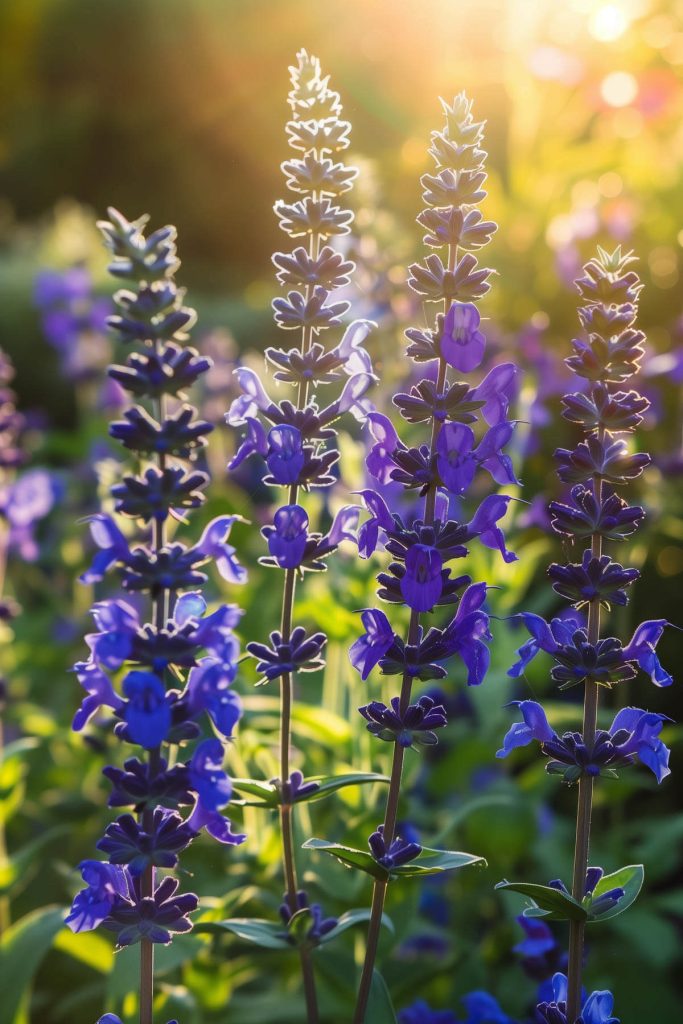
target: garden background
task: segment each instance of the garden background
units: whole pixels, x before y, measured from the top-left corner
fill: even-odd
[[[111,342],[88,328],[70,355],[51,346],[34,293],[38,272],[85,263],[100,297],[112,295],[95,221],[108,207],[178,225],[182,281],[200,314],[194,340],[216,363],[199,398],[203,415],[219,424],[235,392],[231,370],[242,352],[273,344],[271,252],[282,244],[271,206],[282,194],[288,66],[301,46],[319,56],[353,126],[352,159],[360,168],[350,253],[360,266],[351,312],[379,324],[369,343],[381,382],[371,397],[383,412],[405,371],[403,329],[423,322],[419,305],[406,286],[406,267],[421,251],[419,176],[428,169],[429,132],[442,121],[438,100],[465,89],[486,126],[490,193],[483,212],[500,225],[485,259],[498,273],[482,307],[489,342],[524,369],[514,458],[524,487],[508,538],[520,561],[508,566],[479,552],[476,577],[496,582],[493,663],[484,686],[466,694],[462,676],[446,681],[455,713],[435,754],[409,754],[409,795],[401,814],[431,846],[440,842],[487,857],[489,868],[433,885],[392,890],[388,911],[396,930],[382,941],[383,970],[398,1009],[423,993],[437,1006],[457,1009],[459,996],[479,986],[493,991],[511,1015],[523,1015],[536,989],[518,965],[520,898],[492,891],[501,878],[569,878],[575,799],[530,751],[500,763],[494,756],[511,718],[505,702],[551,692],[547,659],[537,659],[520,682],[505,676],[523,636],[502,618],[524,608],[545,614],[557,608],[544,568],[561,551],[542,510],[560,491],[550,462],[553,449],[571,434],[558,409],[567,378],[562,363],[577,329],[574,277],[597,246],[634,248],[644,283],[640,320],[650,344],[640,384],[652,403],[639,445],[656,456],[639,489],[650,516],[626,558],[643,573],[628,607],[612,611],[612,628],[625,638],[642,618],[666,618],[682,626],[683,516],[680,388],[683,381],[683,3],[670,0],[600,2],[539,0],[325,0],[6,0],[0,7],[0,346],[16,364],[15,389],[28,420],[29,465],[53,472],[55,503],[38,527],[38,557],[10,556],[6,588],[24,608],[12,625],[1,623],[0,672],[7,681],[6,742],[19,742],[0,770],[0,806],[8,851],[23,856],[0,866],[14,921],[47,905],[67,905],[78,882],[73,867],[91,853],[106,813],[101,768],[109,759],[104,730],[73,736],[69,725],[81,694],[69,667],[83,654],[92,590],[76,582],[91,554],[83,519],[103,502],[120,454],[107,442],[108,396],[103,387]],[[591,987],[611,986],[623,1024],[674,1019],[680,991],[683,902],[680,726],[666,726],[674,774],[660,787],[640,771],[600,786],[592,861],[608,869],[643,861],[646,885],[635,908],[589,936]],[[326,669],[302,686],[294,729],[307,773],[387,769],[389,754],[366,733],[354,708],[381,693],[379,682],[360,683],[345,653],[360,631],[356,610],[373,602],[373,567],[348,553],[302,591],[297,615],[331,634]],[[295,956],[255,949],[236,938],[185,937],[159,956],[166,1015],[190,1024],[254,1024],[301,1019]],[[127,951],[114,956],[107,937],[61,932],[50,942],[16,1011],[1,1023],[95,1021],[108,999],[123,998],[137,970]],[[198,842],[184,860],[197,890],[232,915],[272,913],[280,898],[276,826],[260,810],[230,810],[251,837],[239,850]],[[252,689],[253,668],[237,681],[247,709],[229,763],[233,775],[275,775],[276,692]],[[228,479],[224,466],[235,446],[234,434],[219,426],[209,441],[214,481],[196,523],[236,510],[256,524],[266,521],[271,495],[255,478]],[[250,582],[227,596],[248,609],[239,629],[245,640],[260,638],[277,623],[279,594],[257,561],[263,550],[257,530],[240,525],[232,533]],[[383,794],[372,787],[352,790],[300,814],[302,832],[364,844]],[[350,979],[364,936],[360,928],[318,959],[323,1003],[332,1021],[349,1019]],[[319,855],[302,854],[300,862],[332,911],[367,905],[370,883]],[[683,720],[681,689],[661,693],[642,677],[621,687],[618,698]],[[363,430],[342,437],[343,476],[362,487]],[[661,660],[677,676],[682,635],[669,630],[660,645]],[[580,713],[564,700],[553,723],[571,725]]]

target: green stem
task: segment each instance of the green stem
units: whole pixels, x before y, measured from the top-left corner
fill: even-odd
[[[144,937],[140,944],[140,1024],[153,1024],[154,980],[154,943]],[[170,594],[167,589],[163,589],[152,598],[152,620],[157,631],[164,629],[169,613]],[[155,886],[155,869],[151,864],[143,874],[141,882],[141,894],[143,898],[153,898]],[[166,545],[166,520],[155,520],[153,527],[153,548],[156,553]],[[149,750],[150,777],[154,777],[159,771],[161,756],[161,746]],[[152,832],[154,808],[148,805],[142,813],[142,823],[145,831]],[[158,421],[162,423],[165,412],[163,396],[154,401],[154,413]],[[165,455],[159,455],[158,464],[162,473],[166,465]]]
[[[593,790],[593,778],[582,774],[579,781],[572,888],[572,895],[579,903],[584,898],[586,873],[589,859]],[[569,930],[567,1018],[568,1024],[574,1024],[581,1011],[582,974],[585,931],[585,921],[571,921]],[[599,696],[599,686],[593,679],[587,679],[584,687],[583,739],[587,749],[592,749],[596,733]],[[597,644],[600,634],[600,598],[593,598],[588,605],[588,642],[592,645]],[[591,545],[592,558],[600,558],[602,553],[602,538],[600,534],[593,534]],[[594,486],[597,502],[602,503],[602,482],[600,478],[594,478]],[[604,430],[600,430],[600,439],[604,440]]]
[[[371,913],[366,942],[366,948],[359,986],[353,1024],[363,1024],[369,999],[381,928],[382,917],[388,882],[376,880],[373,886]],[[383,842],[388,846],[394,838],[399,801],[405,748],[395,742],[384,820]],[[406,672],[401,681],[400,708],[402,715],[411,702],[412,676]],[[425,499],[425,524],[433,523],[436,497],[436,486],[430,486]],[[419,633],[420,614],[412,609],[407,640],[408,644],[416,644]],[[436,389],[439,394],[445,386],[447,366],[446,361],[440,359]],[[434,418],[432,424],[430,451],[434,451],[441,424]]]

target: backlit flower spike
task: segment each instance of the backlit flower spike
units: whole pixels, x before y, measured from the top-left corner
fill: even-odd
[[[103,770],[112,787],[109,806],[129,808],[107,827],[97,845],[110,862],[85,861],[81,868],[86,887],[75,899],[66,923],[76,931],[102,926],[115,934],[118,947],[142,942],[141,1016],[151,1021],[154,992],[150,943],[170,943],[174,934],[189,931],[197,896],[177,893],[177,880],[157,877],[158,869],[175,870],[181,854],[203,828],[221,843],[234,844],[243,840],[220,811],[230,801],[231,785],[222,767],[222,746],[187,748],[207,728],[231,737],[241,713],[240,699],[232,690],[240,648],[234,632],[241,614],[234,604],[209,610],[199,589],[208,577],[197,568],[211,560],[228,583],[242,583],[247,576],[227,538],[239,516],[223,515],[211,521],[194,547],[182,542],[184,525],[171,540],[167,523],[172,517],[185,525],[185,512],[202,504],[208,475],[194,466],[212,428],[185,399],[187,390],[212,363],[184,344],[197,317],[173,279],[179,265],[172,226],[146,235],[146,217],[131,222],[112,209],[108,220],[99,225],[111,254],[110,273],[126,284],[114,295],[118,311],[108,322],[129,349],[125,365],[111,367],[111,377],[136,399],[110,427],[110,434],[137,457],[137,467],[111,488],[115,514],[90,516],[90,532],[98,550],[82,581],[96,585],[110,569],[118,574],[126,591],[149,595],[149,601],[134,604],[116,597],[97,602],[92,610],[97,631],[86,637],[91,659],[74,667],[86,695],[74,718],[73,729],[80,732],[92,720],[112,725],[117,738],[140,749],[140,757],[127,757],[122,770],[111,764]],[[244,393],[256,409],[271,407],[259,384],[246,373],[241,376]],[[147,524],[145,542],[129,541],[132,529],[124,529],[120,517]],[[163,753],[168,743],[180,752],[172,767]]]
[[[384,824],[370,839],[374,857],[392,856],[405,750],[437,743],[437,727],[446,724],[440,707],[412,697],[413,682],[451,678],[449,660],[458,657],[465,668],[463,683],[481,685],[489,665],[489,617],[484,608],[486,585],[454,570],[453,563],[478,544],[497,550],[506,563],[516,559],[499,524],[513,498],[504,494],[489,494],[472,511],[466,507],[467,495],[480,468],[498,485],[519,484],[506,450],[516,426],[507,416],[517,391],[518,371],[513,364],[501,364],[464,382],[462,375],[478,371],[487,350],[477,300],[487,293],[492,270],[478,265],[478,254],[497,228],[476,209],[485,196],[485,152],[479,147],[485,125],[474,120],[470,102],[462,93],[443,105],[445,125],[432,133],[430,153],[436,164],[435,172],[422,177],[424,208],[418,218],[429,254],[409,268],[408,286],[426,303],[425,314],[433,326],[408,329],[408,356],[418,365],[435,362],[435,373],[411,376],[409,385],[393,397],[393,406],[410,426],[412,448],[403,442],[396,427],[384,412],[372,411],[367,418],[369,440],[366,467],[381,487],[395,485],[380,494],[370,488],[360,492],[366,512],[359,530],[359,554],[367,559],[381,544],[392,559],[377,575],[379,600],[408,607],[410,614],[407,636],[398,636],[385,612],[366,608],[361,615],[365,632],[350,648],[351,661],[364,680],[377,665],[382,675],[400,677],[400,695],[383,702],[373,700],[359,709],[369,732],[379,739],[395,743]],[[373,974],[377,943],[368,944],[354,1021],[364,1022]],[[369,937],[376,936],[386,893],[386,882],[375,882]],[[444,628],[423,619],[448,604],[451,616]],[[398,484],[412,500],[394,509],[390,502]],[[429,303],[440,304],[434,316]]]
[[[648,454],[633,449],[630,439],[641,423],[649,401],[624,385],[638,371],[645,351],[645,337],[636,324],[641,283],[633,267],[634,257],[618,247],[611,253],[599,248],[575,283],[583,302],[578,315],[585,335],[572,340],[573,352],[564,362],[582,380],[576,391],[562,397],[562,415],[575,428],[580,427],[585,435],[572,449],[558,448],[555,453],[560,481],[572,486],[567,496],[550,504],[550,525],[562,537],[581,541],[581,557],[568,564],[552,564],[548,571],[555,593],[586,614],[583,623],[572,615],[547,621],[534,613],[521,616],[532,638],[522,645],[509,675],[518,678],[539,651],[545,651],[555,660],[550,677],[562,688],[583,685],[583,721],[581,729],[556,735],[537,701],[516,702],[524,719],[511,727],[497,756],[502,757],[536,739],[548,761],[545,769],[570,784],[579,783],[571,897],[581,901],[590,840],[593,790],[600,776],[610,777],[639,759],[661,783],[669,773],[669,750],[660,738],[666,716],[630,707],[619,710],[608,730],[598,727],[600,687],[613,687],[636,676],[638,668],[649,675],[656,687],[668,687],[673,681],[658,659],[656,647],[668,622],[658,618],[640,624],[627,644],[613,636],[603,636],[602,610],[628,603],[627,589],[640,577],[638,572],[612,559],[605,546],[631,535],[644,517],[642,508],[629,505],[617,492],[639,478],[651,460]],[[593,993],[586,1001],[582,995],[585,919],[570,919],[568,976],[554,975],[554,1000],[538,1004],[536,1018],[548,1024],[613,1022],[611,993]]]
[[[278,681],[284,708],[291,707],[294,684],[300,673],[316,671],[324,666],[325,633],[310,633],[294,622],[294,592],[297,576],[327,569],[327,560],[345,540],[357,544],[358,507],[348,504],[339,509],[325,534],[303,503],[303,492],[336,485],[335,467],[340,456],[334,427],[350,415],[363,422],[372,411],[367,393],[377,380],[366,344],[374,324],[369,320],[356,320],[339,329],[350,305],[334,293],[349,285],[356,265],[336,246],[350,232],[354,214],[345,207],[345,197],[358,172],[341,161],[349,142],[350,124],[342,118],[341,98],[322,73],[318,59],[301,50],[291,70],[290,117],[285,129],[292,155],[281,165],[290,197],[274,203],[279,226],[292,242],[286,251],[273,254],[276,279],[282,290],[272,301],[274,319],[288,341],[265,349],[265,366],[276,383],[259,376],[249,365],[235,371],[241,394],[232,403],[226,417],[229,425],[247,427],[229,467],[235,469],[254,453],[265,461],[263,484],[287,489],[286,500],[273,510],[271,521],[260,530],[269,550],[260,563],[283,572],[282,629],[248,643],[247,653],[256,660],[259,686]],[[281,780],[269,780],[281,795],[283,861],[287,882],[285,905],[287,922],[301,909],[291,822],[296,797],[290,785],[291,729],[289,715],[283,715],[280,739]],[[309,1021],[318,1019],[310,956],[300,950]],[[367,530],[360,541],[364,553],[377,543]],[[321,924],[312,923],[308,933],[313,945],[318,944]],[[204,671],[195,669],[196,676],[204,680]]]

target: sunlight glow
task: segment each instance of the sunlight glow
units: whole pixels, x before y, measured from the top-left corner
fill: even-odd
[[[597,8],[590,18],[589,23],[589,33],[597,40],[601,42],[610,42],[614,41],[624,34],[629,25],[629,21],[624,10],[617,3],[608,3]]]

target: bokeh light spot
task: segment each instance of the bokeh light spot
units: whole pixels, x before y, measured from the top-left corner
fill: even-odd
[[[602,97],[607,104],[614,107],[625,107],[634,101],[638,94],[638,83],[632,74],[622,71],[616,71],[609,74],[603,79],[600,89]]]
[[[598,187],[600,194],[608,198],[614,198],[621,194],[623,187],[623,182],[621,176],[613,170],[602,175],[598,180]]]

